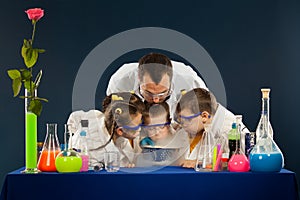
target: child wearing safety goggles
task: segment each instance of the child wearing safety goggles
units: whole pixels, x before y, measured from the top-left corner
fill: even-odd
[[[176,120],[184,130],[188,133],[188,137],[189,141],[188,149],[185,154],[185,159],[180,165],[187,168],[193,168],[195,167],[198,151],[201,145],[205,129],[210,132],[213,138],[221,138],[222,140],[227,142],[227,135],[231,128],[232,124],[236,118],[234,114],[218,103],[214,95],[210,92],[205,89],[201,88],[196,88],[182,94],[181,98],[178,103],[176,109]],[[241,150],[244,151],[244,143],[245,133],[250,131],[242,124]],[[228,143],[224,145],[227,147]]]
[[[178,133],[172,128],[169,107],[166,101],[158,104],[146,104],[146,107],[143,113],[143,122],[141,136],[144,138],[140,141],[140,145],[142,149],[142,157],[152,165],[174,165],[176,160],[181,156],[180,153],[182,148],[186,147],[187,139],[186,141],[187,136],[183,134]]]
[[[68,120],[69,129],[74,135],[72,139],[72,147],[77,148],[80,135],[80,120],[85,119],[89,121],[89,128],[87,136],[88,153],[90,158],[89,163],[89,167],[94,167],[103,161],[105,152],[115,151],[119,153],[120,157],[120,167],[135,167],[135,159],[142,149],[139,146],[139,137],[141,129],[142,116],[142,112],[144,108],[144,104],[138,96],[129,92],[121,92],[119,93],[114,93],[106,97],[103,101],[103,112],[96,110],[91,110],[87,112],[81,111],[76,111],[71,114]]]

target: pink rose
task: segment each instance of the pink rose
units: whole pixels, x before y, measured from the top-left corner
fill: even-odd
[[[29,19],[32,20],[38,21],[40,19],[44,16],[44,10],[43,10],[40,8],[33,8],[31,9],[27,9],[29,10],[25,11],[27,14]]]

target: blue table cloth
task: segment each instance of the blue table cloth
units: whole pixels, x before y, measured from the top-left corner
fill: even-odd
[[[192,169],[188,169],[177,167],[166,167],[162,168],[121,168],[120,172],[109,173],[105,171],[94,172],[94,171],[75,173],[54,173],[22,174],[20,173],[24,168],[19,169],[7,174],[3,185],[0,200],[16,200],[20,199],[41,200],[48,200],[63,199],[70,200],[78,199],[82,200],[91,199],[121,200],[126,199],[156,200],[161,199],[202,199],[217,199],[222,200],[226,199],[257,200],[273,200],[278,199],[289,200],[298,199],[297,183],[295,173],[284,169],[277,173],[259,173],[247,172],[243,173],[225,172],[196,172]]]

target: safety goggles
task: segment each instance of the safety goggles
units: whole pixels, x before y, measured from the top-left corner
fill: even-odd
[[[182,125],[184,124],[185,125],[190,125],[192,124],[192,120],[197,117],[201,115],[202,113],[203,112],[199,112],[193,115],[188,116],[180,115],[177,117],[175,119],[176,122]]]
[[[140,124],[136,126],[128,126],[126,125],[119,127],[123,129],[122,130],[126,133],[131,134],[135,134],[137,132],[141,131],[141,128],[142,124]]]
[[[144,89],[142,89],[143,85],[142,84],[139,88],[139,91],[140,95],[144,97],[144,98],[148,98],[152,99],[154,98],[165,99],[167,98],[172,94],[173,90],[173,84],[171,84],[169,88],[165,91],[161,93],[155,94],[152,93]]]
[[[158,124],[144,125],[141,127],[145,130],[151,132],[155,132],[159,131],[163,129],[171,124],[172,123],[168,122],[166,123]]]

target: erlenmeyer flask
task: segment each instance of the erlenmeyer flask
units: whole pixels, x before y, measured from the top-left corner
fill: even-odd
[[[260,123],[261,129],[257,130],[261,132],[256,134],[259,136],[256,144],[250,153],[249,157],[250,163],[251,171],[258,172],[277,172],[281,170],[284,165],[284,159],[283,155],[281,151],[275,142],[272,138],[272,134],[270,134],[270,130],[269,111],[269,95],[270,89],[261,89],[263,95],[262,102],[264,108],[261,117]]]
[[[240,150],[240,147],[241,129],[242,115],[236,115],[236,120],[237,124],[236,129],[237,132],[236,137],[236,149],[234,153],[230,158],[229,162],[228,163],[228,170],[232,172],[246,172],[250,170],[250,166],[249,161],[245,154]]]
[[[60,147],[57,135],[57,124],[46,124],[47,128],[47,132],[44,143],[43,148],[40,155],[38,162],[38,168],[40,171],[49,172],[54,172],[56,171],[55,162],[56,157],[60,152]]]
[[[195,168],[195,171],[204,171],[208,172],[214,170],[212,169],[213,165],[212,167],[213,150],[214,146],[213,141],[213,139],[211,135],[208,131],[204,131],[203,134],[201,142],[200,140],[200,145],[198,151]]]
[[[65,144],[65,149],[57,155],[55,162],[56,167],[57,171],[62,173],[73,172],[79,172],[82,166],[82,159],[79,153],[72,149],[72,133],[69,132],[68,126],[66,123],[65,126],[64,138]],[[67,147],[67,137],[69,134],[69,147]]]

